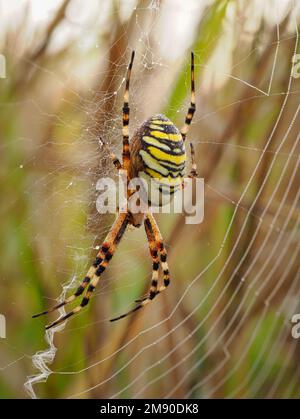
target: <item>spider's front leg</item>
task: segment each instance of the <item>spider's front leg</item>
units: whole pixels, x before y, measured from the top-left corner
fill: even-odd
[[[128,171],[130,164],[129,136],[129,115],[130,111],[129,102],[129,92],[131,72],[135,55],[135,51],[132,51],[130,63],[129,63],[126,77],[124,97],[123,103],[122,114],[122,125],[123,123],[122,131],[123,141],[122,148],[123,146],[122,157],[122,164],[120,161],[114,154],[115,153],[110,152],[110,157],[113,163],[117,170],[123,169]],[[108,148],[108,146],[105,142],[101,141],[104,145]]]
[[[184,125],[181,129],[181,134],[184,142],[193,118],[194,114],[196,110],[195,91],[195,84],[194,63],[194,55],[192,51],[191,56],[191,97],[190,106],[189,106]]]
[[[129,170],[130,161],[129,138],[129,115],[130,111],[129,104],[129,92],[131,72],[135,55],[135,51],[132,51],[131,58],[128,68],[127,72],[125,88],[123,105],[122,112],[122,121],[123,125],[122,129],[123,143],[122,162],[122,166],[124,170]]]

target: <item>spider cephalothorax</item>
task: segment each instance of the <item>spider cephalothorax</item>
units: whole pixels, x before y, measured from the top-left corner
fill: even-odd
[[[184,145],[187,132],[195,111],[194,57],[192,52],[191,59],[191,103],[186,116],[185,123],[180,131],[168,118],[161,114],[153,116],[143,123],[129,142],[129,90],[130,78],[134,57],[133,50],[127,74],[123,108],[123,143],[122,164],[115,155],[111,154],[112,161],[117,170],[125,170],[129,180],[139,177],[143,179],[147,184],[154,183],[158,193],[153,196],[147,195],[148,203],[152,206],[161,205],[164,198],[173,194],[182,186],[186,160],[185,146]],[[147,211],[135,214],[130,208],[130,199],[133,191],[127,186],[127,196],[129,204],[127,211],[119,214],[104,241],[93,263],[82,282],[77,289],[75,293],[49,310],[43,312],[33,316],[35,317],[52,312],[70,303],[84,293],[81,303],[68,313],[46,327],[48,329],[59,324],[80,311],[88,304],[102,274],[108,265],[129,223],[137,227],[144,223],[153,265],[151,285],[147,296],[137,301],[138,305],[127,313],[110,320],[115,321],[132,313],[145,306],[169,285],[170,281],[169,269],[167,262],[167,254],[160,231],[151,212]],[[191,143],[192,167],[189,177],[197,177],[197,172],[194,157],[194,150]],[[159,284],[159,269],[161,265],[163,276],[163,282]]]

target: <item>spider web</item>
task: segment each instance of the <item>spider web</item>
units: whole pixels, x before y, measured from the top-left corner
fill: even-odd
[[[206,146],[221,152],[227,165],[233,156],[249,154],[251,161],[233,193],[228,184],[228,169],[221,163],[217,176],[206,180],[206,200],[220,203],[226,210],[226,225],[205,235],[211,215],[206,211],[204,223],[193,230],[185,226],[193,242],[180,235],[173,240],[166,238],[172,272],[176,269],[168,295],[158,298],[135,318],[112,326],[108,321],[112,314],[124,313],[143,288],[143,281],[149,281],[151,264],[143,231],[127,232],[89,307],[89,313],[47,332],[45,336],[47,346],[41,341],[38,352],[26,353],[7,339],[4,343],[16,357],[0,367],[4,372],[17,371],[20,364],[26,362],[28,374],[24,385],[28,395],[34,399],[58,378],[67,383],[62,397],[131,397],[195,398],[208,397],[299,397],[300,369],[294,367],[299,344],[291,335],[291,318],[299,309],[300,284],[299,249],[299,165],[300,135],[297,131],[300,109],[297,81],[293,76],[293,62],[288,62],[284,87],[280,91],[276,82],[283,71],[281,59],[286,43],[291,41],[293,56],[298,50],[298,29],[299,11],[293,2],[268,1],[272,8],[267,10],[254,0],[245,15],[239,16],[244,3],[228,8],[215,51],[205,64],[200,64],[201,81],[197,78],[197,110],[189,136],[195,144],[199,167]],[[9,105],[17,107],[28,106],[37,113],[39,122],[51,121],[55,128],[46,141],[38,143],[36,138],[23,136],[15,140],[16,148],[22,142],[31,151],[17,169],[24,171],[49,155],[49,162],[42,174],[25,188],[25,192],[36,194],[38,205],[25,220],[25,228],[33,223],[37,226],[36,237],[31,239],[42,247],[38,257],[48,276],[66,278],[63,287],[54,278],[48,293],[42,293],[47,305],[52,305],[48,295],[58,295],[59,301],[76,288],[101,240],[109,230],[111,217],[95,213],[96,181],[101,176],[114,175],[100,137],[120,154],[121,104],[127,60],[131,50],[136,48],[137,54],[131,88],[131,133],[147,116],[167,107],[170,79],[175,79],[193,41],[199,21],[209,14],[210,1],[181,3],[152,1],[142,2],[120,2],[117,10],[111,11],[110,2],[103,2],[101,15],[94,1],[92,11],[77,21],[75,10],[78,5],[75,0],[69,7],[66,21],[50,46],[54,53],[73,37],[80,41],[79,54],[88,57],[92,46],[100,53],[100,42],[90,30],[91,25],[103,26],[103,40],[115,13],[122,21],[114,28],[115,36],[109,55],[102,52],[100,72],[96,70],[99,59],[96,53],[80,67],[69,65],[69,80],[46,64],[39,65],[29,58],[27,63],[37,66],[47,82],[62,91],[59,109],[50,112],[44,101],[38,102],[35,97]],[[216,138],[199,137],[199,127],[211,135],[215,131],[208,128],[212,122],[218,127],[224,125],[221,117],[240,105],[249,103],[269,109],[276,106],[281,98],[279,109],[261,147],[233,137],[220,142],[221,132],[215,132]],[[223,48],[233,42],[233,27],[238,17],[250,30],[243,35],[253,37],[255,20],[263,19],[276,34],[272,43],[263,33],[261,45],[246,52],[233,67]],[[255,85],[245,66],[263,47],[271,48],[270,62],[263,76]],[[211,88],[223,89],[229,81],[233,87],[249,89],[247,96],[218,104],[210,100]],[[74,337],[74,345],[80,345],[82,356],[73,362],[66,347]],[[187,108],[185,102],[170,110],[182,122]],[[43,234],[50,240],[59,235],[59,252],[55,253],[43,239]],[[174,46],[170,49],[169,32],[164,29],[171,20],[174,26]],[[280,25],[289,6],[291,11],[287,28],[282,34]],[[192,255],[180,259],[181,249],[175,241],[182,241]],[[54,272],[46,265],[49,250],[58,267]],[[48,224],[41,230],[44,212],[52,214]],[[254,115],[251,124],[263,124],[262,115]],[[165,217],[158,217],[158,223],[167,234],[170,229],[164,227]],[[62,263],[62,249],[66,249],[69,263]],[[65,118],[65,109],[73,110],[75,117]],[[70,154],[73,158],[56,161],[57,156]],[[129,18],[131,22],[125,32],[129,40],[124,41],[124,27]],[[63,223],[76,215],[71,228]],[[201,51],[195,50],[196,64],[201,58]],[[187,73],[184,87],[189,90]],[[255,190],[255,185],[259,176],[261,181]],[[51,150],[55,143],[55,158]],[[268,163],[262,172],[266,156]],[[29,282],[28,289],[37,286]],[[57,219],[58,227],[51,225]],[[257,16],[250,18],[255,9]]]

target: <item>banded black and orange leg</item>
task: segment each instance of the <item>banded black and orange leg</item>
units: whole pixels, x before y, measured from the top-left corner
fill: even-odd
[[[126,229],[128,222],[128,215],[124,213],[119,215],[105,239],[98,254],[97,255],[93,264],[89,269],[84,279],[77,289],[75,293],[55,306],[48,310],[33,316],[34,317],[38,317],[42,315],[50,313],[73,301],[83,293],[90,283],[87,293],[92,289],[94,279],[99,277],[105,269],[113,255],[114,252],[117,245],[121,239]],[[76,312],[80,310],[74,310],[69,313],[48,326],[47,329],[56,325],[62,322]],[[82,307],[87,304],[82,305],[87,300],[83,299],[82,303],[81,303]]]
[[[193,178],[198,177],[197,165],[195,159],[195,154],[194,147],[192,143],[190,143],[191,154],[191,158],[192,164],[190,172],[188,176],[189,178]]]
[[[188,131],[194,115],[196,109],[195,94],[195,86],[194,65],[194,55],[192,51],[191,56],[191,100],[187,115],[186,116],[185,123],[181,129],[181,134],[184,141],[185,139]]]
[[[123,119],[123,126],[122,130],[123,140],[122,165],[123,169],[128,171],[130,163],[129,137],[129,115],[130,111],[129,104],[129,95],[130,79],[132,67],[134,59],[135,52],[132,50],[131,59],[128,68],[127,72],[125,89],[124,96],[123,109],[122,107],[123,116],[122,121]]]
[[[121,170],[122,168],[121,162],[119,160],[115,155],[116,154],[111,153],[111,157],[110,155],[112,162],[117,170]]]
[[[167,252],[158,226],[153,215],[149,212],[146,217],[148,217],[145,219],[149,220],[156,244],[160,257],[160,259],[163,275],[163,283],[157,290],[157,294],[161,292],[167,288],[169,286],[170,282],[170,276],[168,264],[167,259]]]
[[[104,242],[101,247],[101,248],[96,257],[92,265],[89,269],[86,275],[81,283],[78,287],[74,294],[64,300],[58,304],[51,308],[47,310],[32,316],[34,318],[51,313],[52,312],[72,302],[73,301],[83,293],[87,286],[90,282],[96,270],[100,263],[104,260],[106,252],[110,249],[109,248],[108,244]]]
[[[122,169],[122,165],[120,161],[116,155],[112,152],[110,150],[109,155],[109,156],[113,164],[117,170],[121,170]]]
[[[128,171],[130,163],[129,137],[129,116],[130,112],[129,101],[129,92],[131,72],[135,55],[135,51],[132,51],[131,58],[128,68],[126,77],[124,97],[122,112],[122,125],[123,123],[122,131],[123,139],[122,164],[116,156],[111,152],[109,152],[112,161],[117,170],[123,169]],[[108,149],[108,144],[101,140],[102,144]]]
[[[119,320],[126,317],[131,314],[140,309],[150,302],[150,301],[154,299],[157,294],[158,284],[158,278],[159,266],[160,266],[158,250],[156,241],[153,233],[152,228],[150,221],[146,218],[144,222],[145,229],[148,241],[150,253],[152,260],[152,274],[151,285],[148,294],[143,298],[134,301],[137,303],[141,303],[133,309],[117,317],[110,320],[112,322]]]
[[[118,245],[125,231],[129,221],[127,214],[120,214],[117,220],[121,219],[122,221],[121,225],[119,229],[114,228],[114,238],[110,242],[110,246],[106,253],[103,261],[99,265],[94,274],[92,278],[85,294],[80,304],[68,313],[62,317],[52,323],[45,328],[49,329],[63,322],[70,317],[78,313],[88,304],[95,289],[99,281],[101,274],[104,272],[113,256]]]
[[[144,223],[147,236],[149,243],[150,251],[152,258],[153,262],[153,266],[151,286],[148,295],[142,299],[135,301],[140,303],[136,307],[124,314],[110,320],[113,322],[124,318],[142,308],[146,305],[150,303],[159,293],[166,289],[170,282],[170,278],[168,265],[167,260],[167,253],[165,247],[163,243],[162,237],[153,215],[149,213],[147,215]],[[163,274],[163,284],[158,288],[158,270],[161,262]]]
[[[151,300],[156,297],[158,287],[159,271],[160,264],[159,259],[159,255],[156,241],[151,227],[151,223],[149,221],[147,217],[144,222],[145,229],[149,245],[150,254],[152,259],[152,275],[151,284],[147,298]]]
[[[152,300],[156,296],[157,292],[159,275],[159,271],[160,263],[158,251],[156,243],[150,223],[147,217],[144,222],[145,229],[149,245],[149,249],[152,260],[152,274],[151,285],[149,291],[144,298],[139,299],[134,302],[140,303],[148,299]]]
[[[191,153],[191,160],[192,162],[191,169],[187,177],[192,179],[198,177],[197,165],[195,159],[195,154],[194,147],[192,143],[190,143]],[[181,185],[181,189],[184,189],[186,186],[185,180],[184,179]]]

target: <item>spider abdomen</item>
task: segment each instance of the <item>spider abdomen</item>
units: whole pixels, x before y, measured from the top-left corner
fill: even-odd
[[[131,143],[131,156],[133,176],[139,176],[146,180],[149,187],[151,182],[155,186],[159,192],[159,202],[150,198],[149,200],[151,204],[161,205],[161,201],[162,195],[171,195],[180,188],[183,180],[186,158],[184,143],[180,132],[177,128],[168,118],[163,115],[155,115],[147,120],[139,129],[135,134]]]

